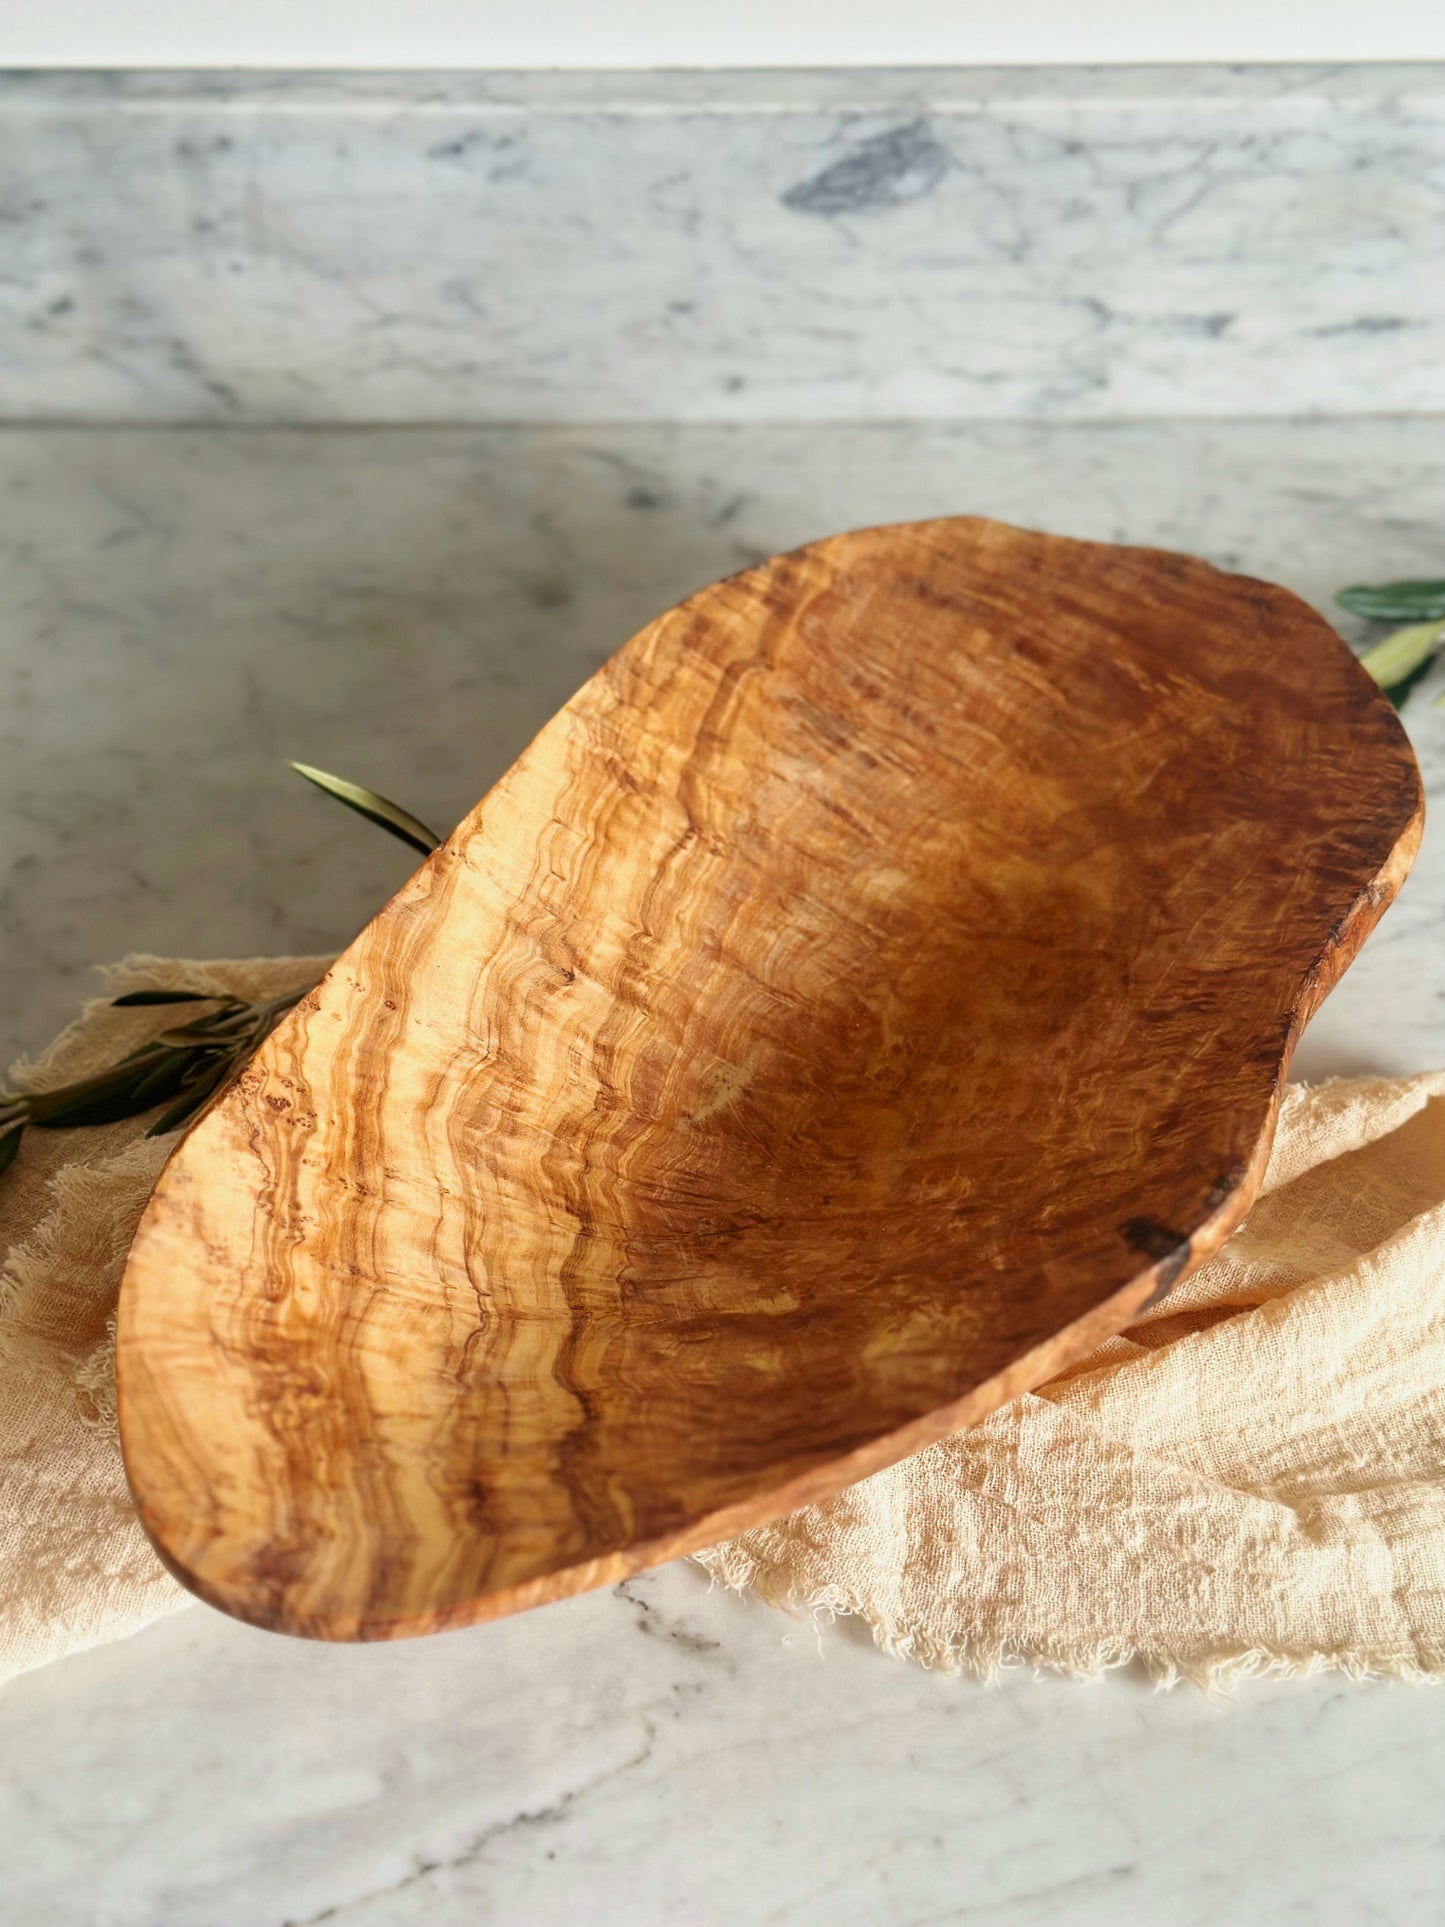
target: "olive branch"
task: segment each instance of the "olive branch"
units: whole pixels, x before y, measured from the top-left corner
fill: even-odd
[[[173,1026],[101,1072],[48,1092],[0,1093],[0,1174],[14,1161],[27,1126],[47,1129],[110,1124],[165,1105],[144,1135],[162,1136],[191,1121],[246,1063],[280,1019],[315,986],[308,982],[273,998],[251,1002],[235,996],[174,989],[140,989],[113,999],[114,1008],[207,1005],[207,1010]],[[443,840],[406,810],[374,792],[311,766],[293,763],[289,766],[328,795],[426,855]]]

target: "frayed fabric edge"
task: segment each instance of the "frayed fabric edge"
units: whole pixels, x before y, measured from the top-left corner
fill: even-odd
[[[691,1555],[716,1586],[741,1595],[751,1593],[768,1606],[811,1623],[817,1632],[841,1618],[857,1618],[869,1627],[875,1647],[892,1657],[947,1675],[994,1685],[1007,1673],[1029,1668],[1035,1678],[1049,1675],[1087,1685],[1120,1668],[1136,1664],[1160,1692],[1188,1683],[1207,1695],[1225,1695],[1243,1681],[1259,1679],[1302,1679],[1333,1672],[1358,1680],[1390,1678],[1423,1687],[1445,1684],[1445,1651],[1430,1661],[1352,1651],[1331,1653],[1282,1650],[1261,1646],[1183,1658],[1147,1650],[1126,1639],[1098,1640],[1070,1648],[1023,1645],[1009,1639],[969,1637],[947,1641],[921,1627],[909,1627],[879,1615],[848,1589],[834,1584],[804,1595],[771,1575],[738,1548],[726,1545]]]
[[[32,1370],[50,1376],[59,1371],[80,1395],[82,1416],[103,1431],[116,1430],[114,1379],[114,1309],[107,1316],[105,1335],[88,1351],[66,1351],[51,1338],[37,1336],[17,1320],[26,1295],[51,1274],[68,1217],[87,1195],[115,1205],[117,1193],[133,1194],[137,1213],[165,1156],[148,1150],[146,1140],[137,1138],[109,1158],[92,1164],[62,1167],[46,1180],[46,1210],[25,1241],[0,1257],[0,1361],[13,1365],[27,1362]],[[117,1265],[122,1264],[132,1239],[129,1222],[123,1230],[101,1240],[98,1256]]]
[[[79,1409],[81,1421],[88,1429],[119,1442],[118,1401],[116,1387],[116,1314],[107,1319],[105,1336],[90,1355],[72,1358],[72,1383],[80,1399]]]

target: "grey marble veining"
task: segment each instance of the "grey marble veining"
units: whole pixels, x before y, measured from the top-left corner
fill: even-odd
[[[674,1565],[618,1588],[464,1633],[388,1647],[328,1648],[275,1639],[198,1608],[0,1691],[0,1922],[10,1927],[778,1927],[1430,1927],[1445,1914],[1445,1764],[1438,1693],[1332,1679],[1243,1686],[1232,1701],[1152,1693],[1126,1673],[1087,1688],[1015,1675],[991,1691],[885,1659],[848,1626],[814,1629],[709,1589],[696,1568]],[[406,852],[282,773],[293,754],[354,775],[445,825],[469,806],[559,702],[628,633],[687,590],[773,549],[863,522],[975,510],[1085,535],[1179,546],[1288,583],[1323,607],[1343,580],[1439,570],[1445,499],[1438,422],[1359,421],[291,431],[15,428],[0,433],[0,785],[4,1038],[35,1048],[72,1009],[89,963],[132,947],[203,954],[318,949],[345,941],[411,866]],[[1416,874],[1306,1038],[1300,1069],[1412,1069],[1445,1062],[1445,833],[1432,821]],[[1445,675],[1435,673],[1406,707],[1438,818],[1445,781]]]
[[[1391,67],[574,76],[13,76],[0,81],[0,411],[3,419],[438,422],[1042,418],[1380,413],[1445,407],[1445,67]]]

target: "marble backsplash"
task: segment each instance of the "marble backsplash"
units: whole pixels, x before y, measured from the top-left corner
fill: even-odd
[[[1445,66],[522,76],[11,75],[0,80],[0,421],[562,422],[1186,417],[1415,413],[1445,408]]]

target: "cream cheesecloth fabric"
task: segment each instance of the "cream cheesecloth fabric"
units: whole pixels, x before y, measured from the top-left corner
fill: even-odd
[[[176,1139],[145,1139],[148,1118],[75,1130],[27,1129],[17,1160],[0,1179],[0,1681],[77,1650],[124,1636],[193,1601],[159,1564],[131,1508],[115,1428],[113,1320],[124,1257],[152,1184]],[[197,963],[138,957],[104,971],[108,998],[87,1005],[80,1017],[35,1063],[14,1068],[12,1087],[53,1088],[98,1071],[177,1020],[174,1009],[111,1009],[108,999],[131,989],[162,987],[265,997],[316,979],[332,960],[319,958]]]

